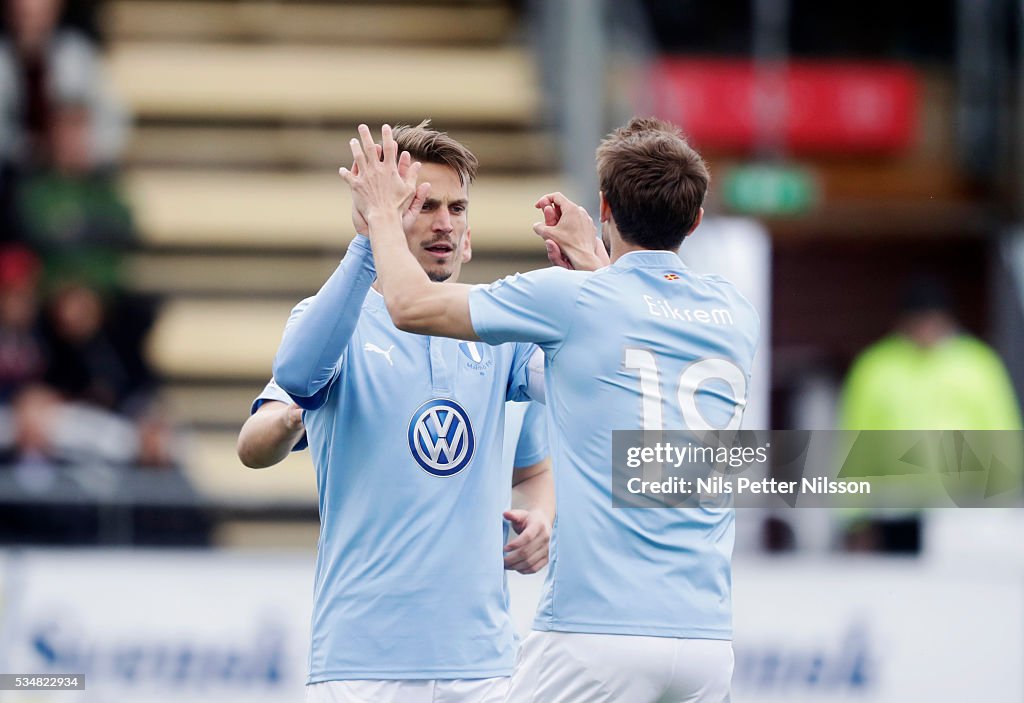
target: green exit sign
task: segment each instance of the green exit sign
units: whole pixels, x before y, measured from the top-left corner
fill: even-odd
[[[820,189],[815,175],[806,168],[781,165],[749,165],[732,168],[727,172],[724,180],[723,195],[725,204],[734,211],[750,214],[788,216],[799,215],[816,207],[820,199]]]

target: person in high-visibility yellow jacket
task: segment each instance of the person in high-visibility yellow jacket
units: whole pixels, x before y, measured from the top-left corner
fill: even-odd
[[[1021,430],[1021,408],[1002,360],[986,343],[962,331],[950,311],[949,295],[942,285],[926,278],[913,282],[905,298],[902,313],[894,332],[863,351],[853,364],[844,384],[839,409],[839,428],[845,430]],[[914,512],[878,514],[869,519],[860,511],[852,511],[846,535],[846,546],[851,549],[913,552],[920,551],[920,517]]]

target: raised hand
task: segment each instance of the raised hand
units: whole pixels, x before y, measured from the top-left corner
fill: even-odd
[[[407,231],[411,229],[422,208],[429,190],[429,184],[423,184],[417,188],[416,194],[402,217],[403,230]],[[356,233],[363,236],[368,234],[368,224],[356,206],[355,200],[353,200],[351,211],[352,223]],[[379,144],[375,144],[377,156],[382,159],[383,155],[383,147]],[[359,177],[358,168],[354,161],[351,171],[354,176]]]
[[[597,239],[595,225],[585,209],[575,204],[561,193],[555,192],[541,197],[534,206],[543,212],[544,221],[535,223],[533,227],[535,233],[544,239],[547,255],[552,264],[572,269],[593,270],[609,264],[607,254]]]
[[[339,172],[352,189],[353,201],[353,221],[358,230],[367,228],[362,227],[373,214],[397,211],[401,214],[404,227],[416,218],[429,190],[429,184],[415,185],[421,164],[413,162],[408,152],[397,153],[397,146],[389,126],[383,125],[381,145],[374,144],[367,125],[359,125],[359,138],[350,140],[353,157],[352,169],[341,168]]]

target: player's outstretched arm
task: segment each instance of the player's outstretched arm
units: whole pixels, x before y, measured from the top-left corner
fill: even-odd
[[[303,408],[314,409],[323,404],[330,383],[336,375],[339,362],[355,329],[364,299],[375,278],[372,253],[366,237],[356,236],[350,244],[347,253],[336,270],[309,303],[305,310],[289,322],[274,360],[273,375],[279,385]]]
[[[301,408],[278,401],[269,400],[264,402],[246,421],[240,431],[236,448],[239,458],[246,467],[253,468],[265,468],[281,462],[302,438],[304,431]]]
[[[398,158],[396,145],[388,124],[382,128],[382,148],[380,157],[366,125],[359,125],[360,139],[353,139],[350,143],[354,159],[353,170],[341,169],[340,173],[352,189],[354,203],[367,221],[378,278],[387,308],[396,326],[404,331],[477,341],[470,318],[469,299],[470,286],[449,283],[441,284],[432,282],[410,252],[402,228],[402,216],[412,200],[425,197],[429,184],[415,185],[419,164],[413,162],[406,151]]]

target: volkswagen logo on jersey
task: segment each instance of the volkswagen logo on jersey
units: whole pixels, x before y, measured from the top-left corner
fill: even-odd
[[[435,399],[426,402],[415,411],[409,426],[408,435],[409,446],[413,457],[422,469],[432,475],[442,477],[452,476],[463,470],[473,458],[475,447],[474,433],[466,411],[457,402],[447,399]]]
[[[464,358],[469,360],[466,364],[467,368],[482,372],[491,367],[493,363],[488,345],[479,342],[463,341],[459,343],[459,349]]]

